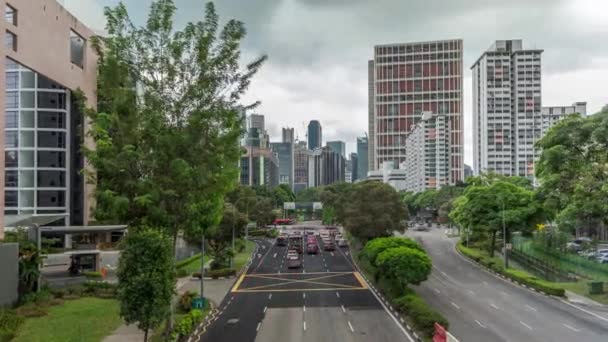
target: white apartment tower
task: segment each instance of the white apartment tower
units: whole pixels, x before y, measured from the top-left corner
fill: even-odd
[[[535,142],[542,136],[543,128],[541,109],[541,55],[544,50],[534,49],[523,49],[522,40],[499,40],[494,43],[476,62],[471,68],[473,73],[473,114],[474,136],[474,171],[477,176],[480,172],[494,171],[505,176],[520,176],[534,178],[534,162],[538,154],[534,147]]]

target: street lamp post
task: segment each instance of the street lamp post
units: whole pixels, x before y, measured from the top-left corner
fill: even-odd
[[[508,260],[507,239],[506,231],[505,216],[505,202],[503,197],[502,202],[502,218],[503,234],[503,238],[504,258],[504,266],[506,270],[508,267]]]

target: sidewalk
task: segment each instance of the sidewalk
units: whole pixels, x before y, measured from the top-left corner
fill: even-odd
[[[601,303],[595,301],[591,299],[568,290],[566,290],[566,296],[569,302],[576,304],[579,304],[587,306],[598,307],[606,308],[607,306]]]

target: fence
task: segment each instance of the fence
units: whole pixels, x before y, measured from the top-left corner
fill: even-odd
[[[557,269],[559,274],[574,274],[584,278],[595,280],[608,281],[608,264],[600,264],[594,260],[590,260],[577,255],[555,250],[545,249],[539,246],[534,245],[532,241],[528,239],[514,239],[513,250],[529,258],[536,260],[535,262],[544,265],[552,269]]]

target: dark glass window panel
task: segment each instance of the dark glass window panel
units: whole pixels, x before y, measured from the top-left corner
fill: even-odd
[[[17,207],[18,205],[18,192],[16,191],[5,191],[5,207]]]
[[[38,167],[48,167],[61,168],[65,167],[65,152],[53,151],[38,151]]]
[[[19,106],[19,100],[18,93],[13,91],[9,92],[6,92],[6,108],[18,108]]]
[[[40,170],[42,171],[38,171],[38,187],[63,187],[66,185],[65,178],[65,171],[44,171]]]
[[[5,134],[5,147],[10,148],[14,148],[18,147],[18,132],[14,131],[6,131]]]
[[[5,167],[9,168],[12,167],[18,167],[18,156],[17,151],[5,151]]]
[[[18,112],[14,111],[8,111],[6,112],[5,121],[5,128],[17,128],[18,126]]]
[[[37,205],[40,207],[61,207],[65,206],[65,191],[37,191]]]
[[[18,171],[5,171],[5,187],[18,187]]]
[[[57,109],[66,109],[66,93],[57,93],[38,91],[38,108]]]
[[[66,114],[58,112],[52,112],[38,111],[38,128],[66,128],[66,124],[65,119]]]
[[[54,132],[38,131],[38,147],[43,148],[65,148],[66,144],[65,140],[67,135],[63,132]]]
[[[7,72],[6,75],[6,84],[5,82],[6,89],[18,89],[19,87],[19,76],[18,72]]]
[[[38,89],[54,89],[61,90],[65,89],[64,87],[59,84],[40,74],[38,76]]]

